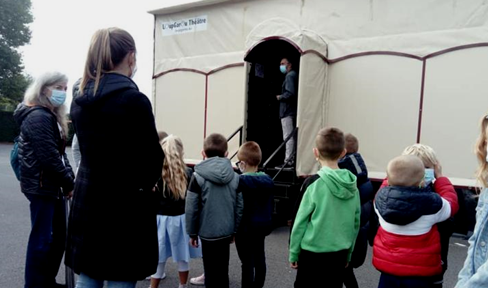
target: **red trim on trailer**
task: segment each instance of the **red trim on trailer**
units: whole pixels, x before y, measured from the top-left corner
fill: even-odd
[[[269,40],[280,40],[288,42],[296,48],[301,55],[310,54],[314,54],[321,58],[325,62],[329,64],[337,63],[346,60],[366,56],[378,55],[395,56],[413,59],[423,61],[448,53],[461,50],[482,47],[488,47],[488,42],[477,43],[453,47],[435,52],[422,57],[415,55],[401,52],[389,51],[372,51],[356,53],[333,59],[329,59],[321,53],[313,49],[304,51],[294,42],[284,37],[276,36],[273,36],[264,38],[249,49],[246,53],[244,58],[258,45]],[[191,72],[201,74],[207,76],[225,69],[235,67],[239,67],[244,65],[244,63],[236,63],[225,65],[207,72],[195,69],[185,68],[178,68],[165,71],[153,76],[154,79],[169,73],[182,71],[185,72]]]
[[[333,59],[328,59],[329,63],[333,64],[334,63],[340,62],[348,59],[360,57],[364,56],[379,55],[396,56],[414,59],[422,61],[423,59],[422,57],[406,53],[391,51],[369,51],[367,52],[363,52],[351,54],[341,57]]]
[[[480,43],[469,44],[465,45],[457,46],[446,49],[432,53],[425,56],[424,59],[428,59],[451,52],[467,49],[474,48],[483,47],[487,47],[488,45],[488,43],[486,42],[482,42]]]
[[[289,39],[285,37],[279,36],[272,36],[261,39],[259,42],[258,42],[248,49],[244,57],[244,60],[252,50],[260,44],[267,41],[272,40],[279,40],[287,42],[293,46],[294,46],[294,48],[298,50],[300,54],[303,54],[304,52],[296,43]]]
[[[208,72],[201,71],[201,70],[186,68],[177,68],[164,71],[153,76],[152,78],[155,79],[169,73],[176,72],[191,72],[196,73],[207,76],[218,72],[229,68],[245,66],[244,65],[243,61],[239,63],[235,63],[222,66],[214,69]]]
[[[420,143],[421,133],[422,120],[423,112],[424,93],[425,87],[425,81],[426,65],[427,59],[423,59],[422,69],[421,84],[420,98],[419,111],[418,126],[416,143]]]
[[[208,72],[207,75],[210,75],[226,69],[231,68],[244,66],[244,62],[239,62],[241,63],[236,63],[230,64],[220,67],[219,67]]]
[[[308,54],[314,54],[320,58],[325,62],[328,64],[330,64],[330,60],[325,56],[321,53],[315,50],[307,50],[300,54],[303,55],[301,56]]]
[[[204,116],[204,139],[205,139],[207,135],[206,136],[207,120],[207,116],[208,92],[208,75],[205,75],[205,99]]]

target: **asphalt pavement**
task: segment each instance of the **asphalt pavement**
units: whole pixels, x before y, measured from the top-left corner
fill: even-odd
[[[12,145],[0,142],[0,288],[12,288],[23,287],[25,256],[28,236],[30,231],[29,202],[20,191],[19,183],[15,177],[9,163],[9,155]],[[293,287],[296,272],[288,266],[288,237],[289,227],[281,227],[274,230],[272,234],[266,239],[267,275],[265,287]],[[459,237],[452,237],[450,246],[449,259],[449,268],[446,274],[444,287],[449,288],[454,287],[458,273],[462,266],[467,252],[467,241]],[[365,288],[377,287],[380,273],[371,265],[371,247],[364,265],[354,270],[360,287]],[[230,287],[240,287],[240,262],[233,244],[231,250],[229,274],[230,280]],[[166,266],[167,278],[161,282],[160,287],[178,287],[177,265],[170,260]],[[202,259],[196,259],[190,263],[190,277],[199,276],[203,271]],[[58,277],[58,282],[64,283],[64,265],[62,265]],[[138,288],[149,288],[149,280],[144,280],[137,284]],[[328,280],[321,275],[317,275],[324,283]],[[135,267],[139,263],[133,263]]]

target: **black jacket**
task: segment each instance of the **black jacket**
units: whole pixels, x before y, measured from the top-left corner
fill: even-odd
[[[164,155],[159,142],[150,101],[144,94],[140,93],[135,83],[129,77],[109,72],[102,77],[98,88],[94,96],[94,82],[90,81],[82,93],[76,91],[71,107],[71,116],[79,142],[81,161],[77,175],[72,206],[69,219],[67,246],[65,261],[77,274],[84,273],[92,278],[119,281],[131,281],[143,279],[156,271],[158,260],[158,244],[156,214],[156,204],[152,190],[161,175]]]
[[[282,93],[279,98],[280,106],[279,115],[280,119],[290,116],[297,116],[297,106],[298,80],[298,76],[296,72],[292,70],[286,74],[285,79],[282,85]]]
[[[158,182],[156,191],[155,196],[157,200],[158,205],[157,212],[158,215],[171,216],[177,216],[185,214],[185,198],[177,200],[173,198],[169,192],[164,192],[165,194],[162,193],[165,185],[161,178]],[[186,170],[187,178],[187,182],[188,184],[193,174],[193,170],[187,166]],[[167,186],[166,184],[166,189],[170,189]]]
[[[65,152],[65,138],[61,136],[56,117],[48,108],[37,106],[30,107],[22,104],[20,104],[14,113],[14,118],[20,127],[19,148],[19,156],[21,176],[21,189],[23,193],[56,197],[60,196],[61,188],[64,193],[68,193],[73,190],[74,182],[74,175]]]

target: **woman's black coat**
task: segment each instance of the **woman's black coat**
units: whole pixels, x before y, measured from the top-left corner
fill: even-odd
[[[61,188],[66,195],[73,190],[74,180],[74,175],[65,152],[65,139],[61,135],[58,126],[56,115],[47,108],[40,106],[27,106],[21,103],[14,113],[14,118],[20,127],[19,148],[19,156],[21,177],[20,181],[21,187],[21,191],[26,194],[31,194],[51,197],[56,198],[60,196]]]
[[[89,82],[83,93],[76,92],[71,108],[71,116],[79,142],[81,157],[81,162],[76,179],[73,203],[69,219],[66,264],[78,274],[83,273],[95,279],[122,281],[140,280],[156,272],[158,260],[158,244],[155,203],[152,190],[161,175],[164,155],[159,142],[150,101],[144,94],[140,93],[135,83],[129,78],[120,74],[110,73],[103,76],[94,96],[94,82]]]

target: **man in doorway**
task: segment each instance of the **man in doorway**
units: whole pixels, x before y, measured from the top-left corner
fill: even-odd
[[[297,104],[297,82],[298,78],[297,74],[293,69],[292,63],[290,62],[288,58],[283,58],[280,63],[280,71],[286,75],[285,79],[282,85],[282,94],[275,96],[280,103],[280,107],[279,116],[281,120],[284,141],[292,133],[296,126]],[[285,160],[283,164],[277,167],[277,169],[294,167],[295,163],[294,155],[296,147],[296,138],[294,135],[286,144]]]

